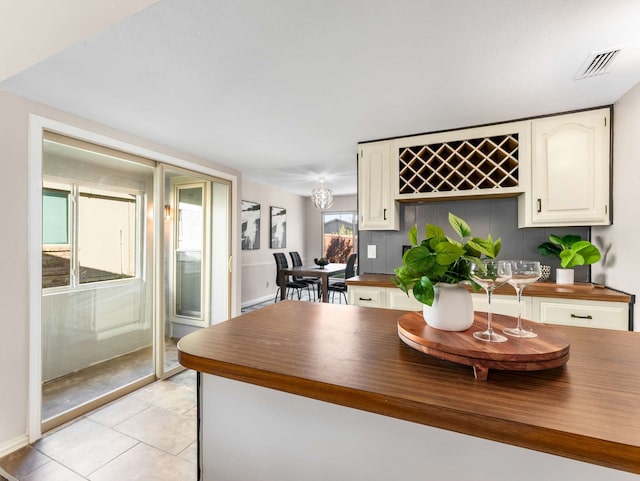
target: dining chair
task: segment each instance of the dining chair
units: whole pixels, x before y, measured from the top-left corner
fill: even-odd
[[[288,268],[288,262],[284,253],[273,253],[276,264],[276,281],[277,289],[274,302],[277,302],[281,291],[280,282],[280,270]],[[286,276],[285,289],[286,289],[285,296],[287,298],[290,292],[292,300],[293,298],[293,291],[297,292],[299,301],[301,298],[301,291],[305,288],[309,289],[309,285],[305,283],[293,281],[290,277],[292,276]]]
[[[331,301],[332,303],[336,292],[340,294],[344,297],[346,303],[348,303],[346,294],[347,292],[347,286],[345,280],[355,276],[356,269],[355,264],[357,260],[357,253],[352,253],[348,258],[344,276],[345,281],[338,281],[328,284],[327,288],[331,294]]]
[[[297,276],[292,276],[295,282],[301,282],[305,283],[309,285],[314,285],[315,287],[313,290],[313,300],[314,302],[321,297],[321,279],[317,277]],[[300,254],[296,251],[289,252],[292,262],[292,267],[298,267],[303,265],[302,260]],[[317,292],[317,298],[316,295],[316,290]]]

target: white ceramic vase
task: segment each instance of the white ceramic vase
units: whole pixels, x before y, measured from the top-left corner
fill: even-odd
[[[451,331],[464,331],[471,327],[474,321],[474,315],[472,299],[470,292],[457,284],[450,284],[440,283],[434,286],[434,301],[432,306],[423,305],[423,316],[427,324],[431,327],[442,330]]]
[[[568,269],[556,268],[556,284],[569,285],[574,284],[574,269]]]

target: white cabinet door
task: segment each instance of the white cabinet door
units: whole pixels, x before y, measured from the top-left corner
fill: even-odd
[[[418,311],[422,312],[423,308],[423,304],[416,300],[411,292],[408,296],[398,288],[387,288],[387,307],[391,309],[414,311]]]
[[[610,109],[606,108],[532,120],[532,168],[531,185],[524,195],[519,198],[519,227],[546,226],[610,225],[609,203],[610,153]]]
[[[393,181],[398,177],[397,168],[392,162],[393,154],[392,149],[393,143],[388,141],[360,144],[358,151],[358,196],[359,230],[399,230],[399,221],[398,206],[394,199]]]

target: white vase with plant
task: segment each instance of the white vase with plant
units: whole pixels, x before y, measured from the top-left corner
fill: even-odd
[[[408,234],[412,247],[403,254],[403,265],[395,269],[394,284],[406,293],[412,292],[416,300],[424,304],[423,313],[426,322],[433,328],[452,331],[463,331],[472,326],[474,317],[471,295],[460,283],[465,282],[471,283],[475,291],[480,287],[470,278],[470,266],[475,263],[482,263],[482,258],[493,258],[498,255],[501,245],[501,239],[494,241],[489,234],[486,239],[471,236],[471,229],[463,219],[449,213],[449,222],[454,231],[459,235],[460,241],[447,237],[441,227],[429,224],[425,227],[425,239],[418,243],[417,225],[412,226]]]
[[[574,267],[582,265],[588,265],[593,264],[599,261],[601,257],[599,249],[589,241],[584,240],[578,235],[570,234],[562,237],[555,235],[550,235],[549,241],[540,244],[537,248],[538,253],[544,256],[550,255],[557,257],[560,261],[560,267],[556,271],[556,284],[570,285],[574,283]]]

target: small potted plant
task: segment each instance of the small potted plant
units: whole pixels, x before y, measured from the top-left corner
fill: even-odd
[[[598,248],[590,242],[582,239],[579,235],[571,234],[561,237],[551,234],[548,240],[537,247],[538,253],[544,256],[550,255],[557,257],[560,261],[561,268],[556,269],[556,284],[574,284],[574,272],[573,268],[577,266],[594,264],[600,260],[601,254]]]
[[[473,237],[469,225],[460,218],[449,212],[448,220],[451,226],[461,239],[458,241],[447,237],[441,227],[427,223],[425,230],[425,239],[418,243],[417,225],[412,226],[408,234],[412,247],[403,254],[403,265],[395,269],[394,284],[407,294],[412,293],[416,300],[424,304],[423,313],[426,322],[432,327],[445,330],[460,331],[468,329],[473,323],[473,305],[469,291],[458,285],[462,282],[471,282],[475,291],[480,287],[470,279],[470,266],[474,263],[481,263],[482,258],[495,258],[501,249],[501,239],[494,241],[489,234],[486,239]]]

